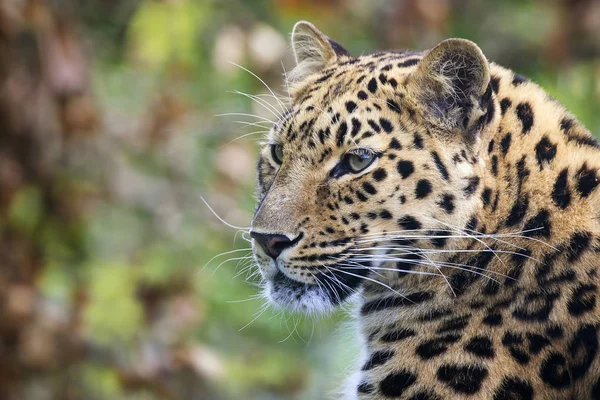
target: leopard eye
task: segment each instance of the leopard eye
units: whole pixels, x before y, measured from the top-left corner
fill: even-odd
[[[341,160],[333,169],[329,175],[334,178],[339,178],[339,177],[349,173],[358,173],[364,170],[372,164],[377,158],[379,154],[369,149],[358,148],[350,151],[343,156]]]
[[[277,164],[281,165],[283,161],[284,154],[282,145],[278,144],[275,144],[271,145],[271,155],[273,159]]]
[[[367,168],[376,159],[376,154],[372,151],[364,149],[358,149],[349,153],[345,157],[345,161],[350,171],[356,173],[361,171]]]

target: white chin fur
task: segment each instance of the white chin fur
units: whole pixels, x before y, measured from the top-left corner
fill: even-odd
[[[276,287],[272,281],[268,281],[266,288],[266,293],[268,298],[272,305],[278,308],[297,313],[312,315],[321,315],[333,312],[336,308],[329,298],[327,294],[322,291],[318,286],[312,286],[305,290],[298,296],[298,291],[284,286],[280,286]]]

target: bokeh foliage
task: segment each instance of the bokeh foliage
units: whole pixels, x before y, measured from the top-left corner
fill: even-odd
[[[357,341],[341,321],[349,319],[343,313],[317,321],[272,310],[260,314],[263,306],[244,234],[219,221],[202,201],[202,196],[227,223],[242,227],[249,225],[254,205],[253,184],[257,144],[267,125],[260,122],[277,117],[278,107],[260,81],[235,63],[251,70],[284,97],[283,73],[293,67],[287,35],[296,20],[309,19],[355,54],[383,49],[426,48],[447,37],[458,36],[476,40],[489,58],[536,80],[595,132],[600,132],[600,8],[595,1],[514,1],[387,0],[368,2],[352,0],[178,0],[80,1],[7,0],[0,4],[0,116],[6,118],[0,142],[0,248],[3,260],[0,278],[2,317],[0,332],[5,361],[0,362],[0,398],[18,399],[325,399],[335,389],[355,354]],[[271,105],[265,107],[234,91],[257,94]],[[258,118],[240,115],[216,116],[229,113],[255,114]],[[236,120],[256,123],[247,127]]]

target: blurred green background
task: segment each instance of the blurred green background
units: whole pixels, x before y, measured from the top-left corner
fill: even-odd
[[[295,21],[307,18],[356,55],[383,49],[427,48],[448,37],[465,37],[477,42],[489,58],[537,81],[595,132],[600,132],[600,1],[309,0],[80,0],[5,0],[0,3],[0,303],[0,399],[330,399],[356,353],[357,343],[345,313],[315,321],[264,308],[244,234],[221,223],[203,203],[201,196],[230,224],[243,227],[250,223],[254,206],[253,191],[258,142],[274,116],[274,101],[260,81],[235,63],[254,72],[284,99],[283,73],[294,66],[287,38]],[[257,102],[235,91],[261,96]]]

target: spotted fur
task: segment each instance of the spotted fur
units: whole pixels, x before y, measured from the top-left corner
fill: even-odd
[[[293,46],[298,64],[291,80],[293,107],[272,129],[259,161],[257,193],[260,201],[252,225],[252,233],[268,235],[270,242],[254,243],[254,253],[274,305],[309,313],[326,312],[351,297],[358,298],[358,321],[364,341],[363,359],[346,386],[344,399],[600,399],[599,313],[598,296],[600,256],[600,145],[574,116],[531,81],[486,60],[476,44],[453,38],[426,52],[393,51],[354,57],[307,22],[298,23],[294,30]],[[340,166],[349,151],[360,147],[376,154],[373,163],[359,173],[347,172]],[[273,158],[272,147],[282,145],[282,164]],[[265,254],[268,245],[275,257]]]

